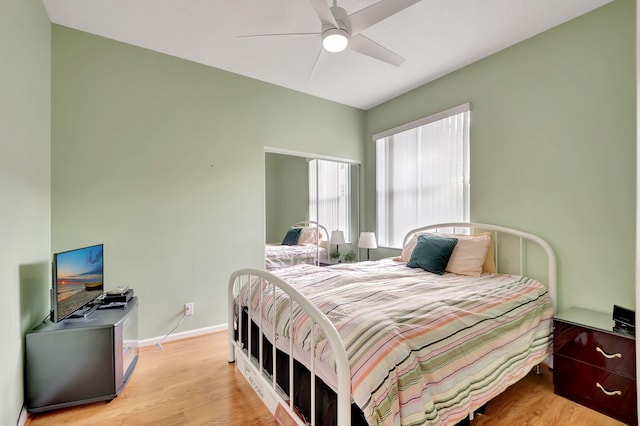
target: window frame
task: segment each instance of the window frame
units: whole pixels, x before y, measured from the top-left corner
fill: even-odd
[[[471,106],[469,102],[450,108],[393,128],[375,134],[371,137],[375,145],[375,192],[376,232],[379,237],[379,242],[381,248],[399,249],[403,248],[393,246],[392,243],[382,240],[380,230],[379,215],[378,164],[378,140],[396,135],[406,131],[414,129],[463,113],[467,114],[465,122],[463,146],[463,197],[463,221],[470,221],[470,128],[471,118],[470,116]],[[427,224],[420,224],[416,226],[429,225]]]

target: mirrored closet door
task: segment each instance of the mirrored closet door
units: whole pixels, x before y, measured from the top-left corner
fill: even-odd
[[[299,263],[311,263],[320,264],[359,260],[358,255],[357,242],[359,233],[360,177],[360,165],[351,161],[324,157],[308,154],[273,152],[267,151],[265,155],[266,247],[266,268],[271,269]],[[315,251],[313,245],[315,241],[304,236],[304,229],[297,237],[299,244],[290,244],[297,236],[288,235],[290,229],[304,221],[310,221],[318,224],[322,234],[322,240]],[[291,237],[287,242],[284,237]]]

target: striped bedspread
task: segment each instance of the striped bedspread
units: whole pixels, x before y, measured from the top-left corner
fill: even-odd
[[[382,261],[340,265],[326,268],[304,265],[278,270],[276,274],[294,286],[324,312],[333,323],[343,339],[350,360],[353,401],[360,407],[370,425],[454,424],[527,374],[530,369],[551,353],[553,305],[545,287],[537,281],[521,276],[486,274],[475,279],[450,273],[440,276],[417,269],[407,268],[405,264],[386,259]],[[293,320],[294,356],[308,366],[311,327],[309,318],[294,305]],[[280,292],[276,292],[276,320],[277,346],[288,352],[289,303]],[[335,385],[334,360],[328,343],[318,335],[316,359],[320,359],[318,375],[330,385]],[[263,326],[267,331],[273,315],[272,291],[263,293]],[[258,312],[259,290],[252,292],[252,312]],[[244,292],[241,296],[246,306],[248,295]]]
[[[265,266],[267,270],[271,270],[301,264],[316,264],[318,257],[321,262],[328,262],[327,249],[323,247],[319,247],[315,245],[284,245],[267,243],[265,247]]]

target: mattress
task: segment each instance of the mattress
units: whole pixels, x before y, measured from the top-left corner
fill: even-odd
[[[522,276],[486,273],[476,278],[447,273],[441,276],[406,267],[405,263],[386,259],[382,261],[320,267],[301,265],[280,269],[274,272],[299,290],[332,321],[344,342],[350,362],[353,401],[362,411],[369,424],[393,425],[400,424],[454,424],[517,381],[552,352],[552,303],[546,288],[537,281]],[[283,351],[289,351],[289,339],[293,337],[294,358],[309,368],[311,333],[316,334],[316,367],[318,376],[331,387],[335,386],[334,359],[328,344],[315,328],[312,332],[310,318],[298,306],[293,306],[291,319],[288,299],[277,289],[275,293],[275,330],[278,338],[274,339],[271,321],[274,317],[273,291],[269,289],[262,294],[263,309],[258,309],[260,294],[255,283],[251,292],[251,316],[257,322],[257,312],[262,312],[262,327],[267,338]],[[249,305],[248,286],[244,286],[239,296],[243,305]]]
[[[265,249],[266,254],[265,259],[265,266],[267,270],[272,270],[300,264],[317,264],[317,258],[321,262],[328,263],[327,249],[312,244],[306,245],[289,245],[271,244],[267,243]]]

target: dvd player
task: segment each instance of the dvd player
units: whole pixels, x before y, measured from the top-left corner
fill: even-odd
[[[122,303],[126,303],[130,300],[134,293],[132,289],[128,289],[124,292],[119,294],[113,294],[105,293],[105,294],[102,300],[102,304],[110,304],[115,302]]]

